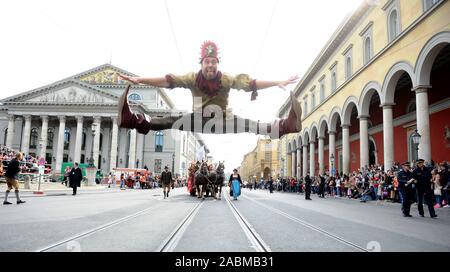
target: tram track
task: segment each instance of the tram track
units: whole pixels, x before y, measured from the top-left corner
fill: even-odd
[[[232,202],[230,198],[227,190],[224,191],[225,195],[224,200],[225,198],[226,202],[240,226],[243,230],[248,239],[257,252],[272,252],[271,248],[267,245],[261,237],[256,231],[253,226],[249,223]]]
[[[41,248],[34,251],[37,252],[47,252],[50,250],[79,239],[87,237],[91,235],[99,232],[113,227],[131,220],[142,215],[147,214],[159,208],[162,205],[156,205],[140,211],[132,214],[115,220],[102,225],[80,233],[64,239],[57,242]]]
[[[172,232],[162,243],[155,252],[173,252],[190,224],[195,216],[196,216],[201,207],[206,203],[202,201],[197,204],[191,210],[188,214],[175,228]]]
[[[312,230],[329,237],[339,242],[355,249],[362,252],[369,252],[371,251],[367,249],[358,245],[339,236],[314,225],[280,210],[267,205],[260,202],[247,196],[242,196],[245,198],[262,207],[286,218]]]

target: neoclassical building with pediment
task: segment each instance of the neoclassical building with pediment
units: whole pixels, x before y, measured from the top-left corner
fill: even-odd
[[[36,157],[45,157],[47,162],[55,172],[61,171],[62,162],[76,162],[87,163],[90,158],[94,158],[94,164],[106,174],[114,168],[142,168],[146,166],[155,173],[160,173],[166,164],[175,174],[185,175],[188,167],[188,162],[195,160],[196,151],[205,144],[198,134],[173,130],[153,131],[146,135],[139,134],[134,130],[119,128],[117,124],[118,108],[118,101],[128,83],[118,78],[118,73],[133,76],[137,76],[108,63],[45,86],[0,100],[0,143],[8,147]],[[161,117],[180,113],[163,89],[150,86],[136,85],[131,88],[129,96],[133,111],[149,113],[151,117]]]

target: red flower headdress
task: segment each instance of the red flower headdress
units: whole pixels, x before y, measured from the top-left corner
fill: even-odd
[[[201,48],[200,59],[200,63],[202,62],[204,58],[209,57],[213,57],[220,61],[219,57],[218,56],[218,48],[216,44],[214,42],[210,41],[206,41],[202,44]]]

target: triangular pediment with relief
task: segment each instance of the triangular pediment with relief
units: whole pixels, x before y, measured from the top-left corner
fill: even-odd
[[[40,96],[29,99],[23,102],[30,102],[53,103],[109,103],[117,103],[117,100],[114,100],[91,90],[86,90],[77,86],[71,86],[58,90],[54,90]]]
[[[107,92],[79,81],[73,80],[70,80],[54,84],[28,94],[5,100],[4,103],[17,103],[62,104],[96,104],[100,103],[105,104],[117,104],[119,98],[115,95]]]
[[[119,78],[119,73],[124,74],[130,76],[135,76],[135,75],[122,69],[121,69],[110,64],[105,64],[90,70],[74,76],[74,78],[85,83],[96,85],[120,85],[127,84],[127,82]]]

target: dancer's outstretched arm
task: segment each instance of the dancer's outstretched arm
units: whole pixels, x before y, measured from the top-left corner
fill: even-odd
[[[144,78],[142,77],[132,77],[120,74],[119,73],[119,77],[135,84],[142,84],[154,86],[154,87],[167,88],[171,85],[170,84],[167,80],[166,77]]]
[[[296,83],[299,78],[298,76],[293,76],[288,79],[289,80],[279,81],[268,81],[256,80],[256,87],[258,90],[272,87],[277,86],[285,90],[288,85]]]

